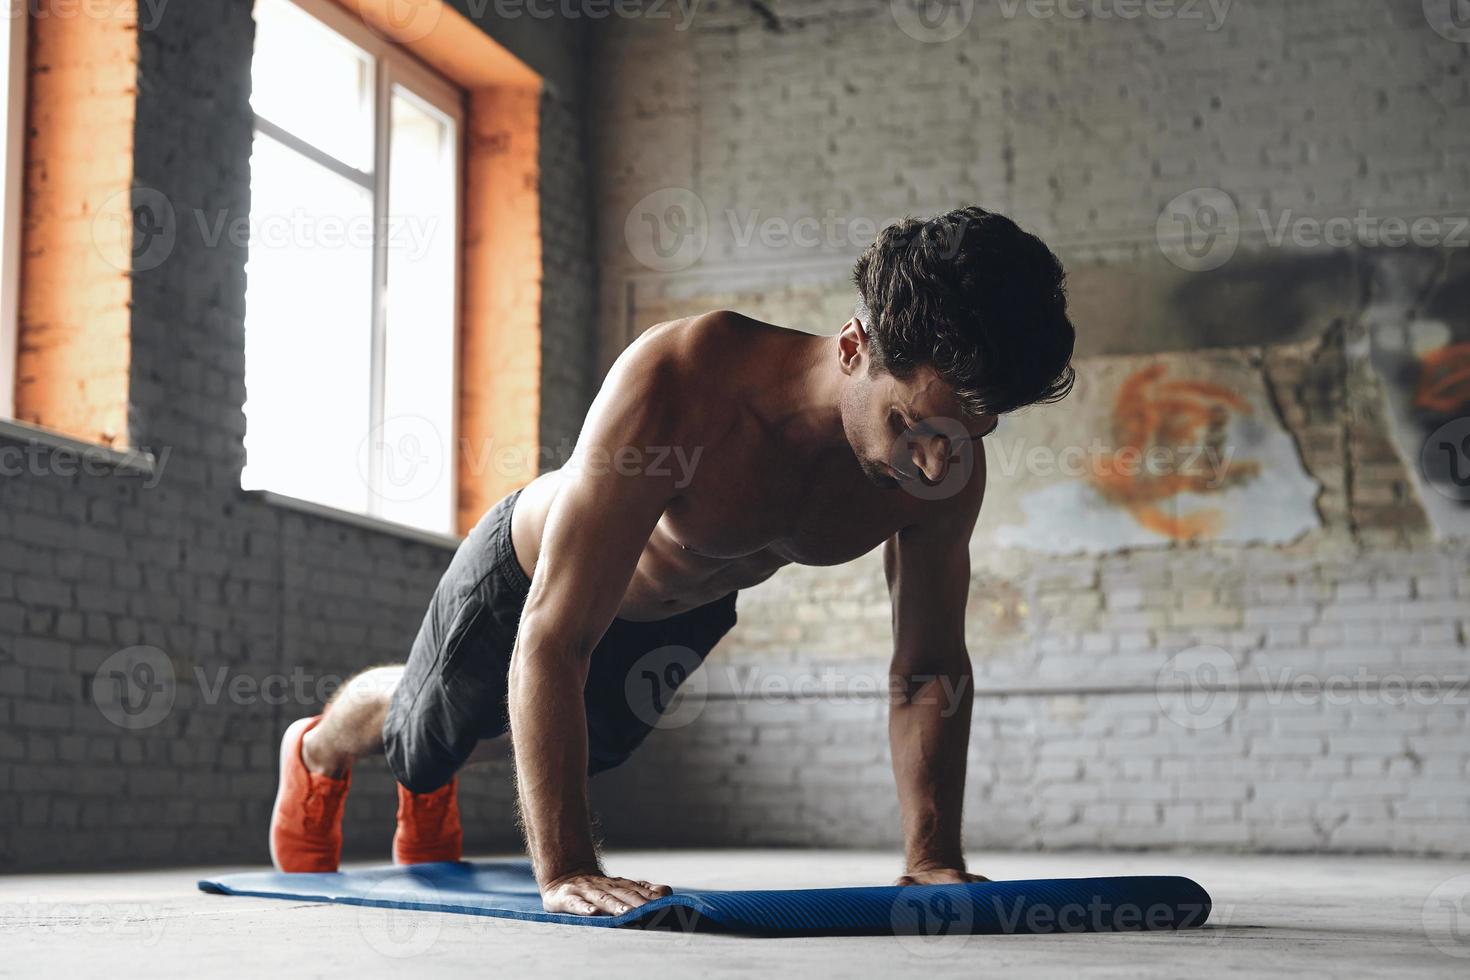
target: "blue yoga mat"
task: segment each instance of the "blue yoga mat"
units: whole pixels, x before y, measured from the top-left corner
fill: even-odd
[[[890,886],[747,891],[681,890],[618,916],[587,917],[544,912],[529,864],[523,861],[392,866],[333,873],[246,872],[200,881],[199,888],[209,893],[461,913],[593,927],[665,927],[689,931],[703,929],[766,935],[903,935],[994,934],[1159,930],[1199,927],[1210,916],[1211,898],[1201,886],[1185,877],[1147,876],[1025,880],[937,886]]]

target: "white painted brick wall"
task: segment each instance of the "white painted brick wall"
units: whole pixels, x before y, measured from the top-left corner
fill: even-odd
[[[1297,321],[1273,320],[1284,291],[1212,332],[1193,321],[1213,307],[1166,305],[1193,284],[1162,275],[1152,236],[1162,205],[1189,187],[1228,187],[1241,208],[1318,214],[1462,212],[1470,198],[1470,50],[1430,31],[1417,0],[1236,1],[1218,31],[1185,21],[1005,18],[1000,4],[977,2],[970,26],[943,44],[919,44],[899,30],[889,3],[824,0],[768,4],[774,26],[741,2],[706,2],[683,32],[656,22],[611,22],[596,38],[598,86],[589,94],[596,155],[603,364],[652,321],[724,305],[815,331],[832,331],[852,309],[846,275],[860,242],[740,245],[729,218],[886,220],[977,202],[1009,213],[1056,245],[1074,274],[1074,302],[1084,350],[1146,351],[1203,345],[1260,344],[1279,411],[1322,491],[1322,529],[1290,547],[1148,549],[1090,558],[1043,559],[1018,553],[975,554],[968,640],[978,675],[965,827],[972,846],[1212,847],[1470,853],[1470,693],[1447,680],[1470,671],[1470,562],[1464,542],[1432,544],[1384,428],[1375,381],[1347,365],[1347,337],[1331,323],[1356,318],[1359,287],[1351,274],[1296,307]],[[736,700],[727,683],[711,682],[712,700],[690,728],[655,734],[644,754],[597,786],[609,838],[621,844],[752,842],[897,846],[899,834],[881,705]],[[707,668],[792,674],[827,667],[880,676],[891,640],[880,564],[874,556],[839,568],[789,569],[740,598],[740,623]],[[1192,731],[1169,720],[1153,688],[1170,656],[1201,643],[1227,649],[1241,666],[1236,707],[1215,726]],[[709,213],[709,242],[697,264],[670,272],[648,268],[624,238],[633,203],[662,188],[686,188]],[[1290,688],[1296,677],[1351,681],[1361,668],[1372,676],[1342,704]],[[1386,677],[1441,679],[1428,703],[1384,704]],[[1249,253],[1267,283],[1317,276],[1288,254]],[[1120,331],[1096,333],[1096,296],[1122,303]],[[1264,346],[1320,334],[1326,339],[1311,358]]]

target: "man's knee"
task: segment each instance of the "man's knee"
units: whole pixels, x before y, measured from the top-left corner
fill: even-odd
[[[433,771],[411,767],[401,772],[395,765],[393,771],[397,782],[410,792],[417,795],[432,793],[447,785],[454,776],[454,772]]]
[[[384,752],[390,768],[398,782],[413,793],[427,793],[439,789],[450,781],[470,756],[478,740],[478,732],[470,717],[462,713],[436,684],[414,690],[401,686],[387,698],[381,721],[381,730]]]
[[[464,764],[451,753],[427,740],[424,732],[415,732],[396,722],[390,713],[383,727],[384,753],[390,769],[398,783],[414,794],[430,793],[447,784]]]
[[[390,703],[404,670],[402,664],[371,668],[352,677],[338,689],[331,702],[333,707],[343,704],[384,708]]]

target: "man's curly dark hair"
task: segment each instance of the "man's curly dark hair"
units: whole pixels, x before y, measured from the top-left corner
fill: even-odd
[[[1058,401],[1070,391],[1076,376],[1070,364],[1076,334],[1067,312],[1064,269],[1050,248],[1004,216],[975,206],[957,209],[923,222],[909,218],[885,228],[858,260],[852,276],[861,296],[858,316],[869,336],[872,372],[886,371],[905,380],[926,363],[953,389],[965,412],[973,416],[1005,413],[1027,405]]]

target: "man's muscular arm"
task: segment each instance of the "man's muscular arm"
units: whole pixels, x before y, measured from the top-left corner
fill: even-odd
[[[931,884],[986,880],[966,872],[961,837],[962,810],[973,693],[973,675],[964,637],[964,622],[970,575],[969,542],[984,491],[983,457],[976,447],[977,467],[972,484],[961,491],[963,497],[945,518],[899,531],[885,544],[884,565],[892,601],[895,650],[891,666],[890,745],[903,822],[906,872],[898,884]]]
[[[646,339],[622,354],[593,405],[546,521],[538,561],[522,616],[509,671],[509,711],[521,813],[534,870],[546,910],[579,914],[616,914],[670,892],[666,886],[603,876],[593,840],[587,790],[588,751],[584,691],[590,655],[616,614],[649,537],[675,492],[671,477],[635,472],[619,460],[619,448],[679,445],[678,413],[659,410],[668,400],[669,359],[660,342]]]

